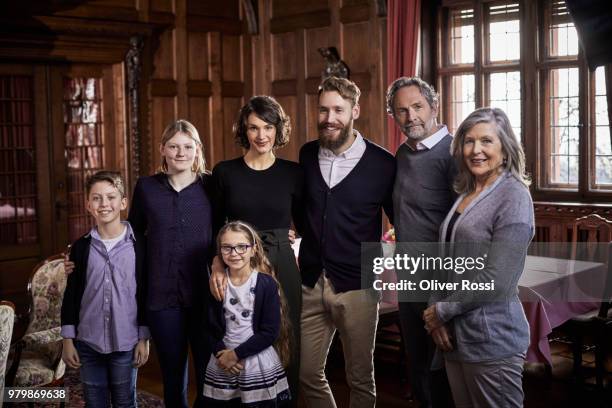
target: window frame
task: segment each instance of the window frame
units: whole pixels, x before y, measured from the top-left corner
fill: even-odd
[[[589,72],[585,57],[579,46],[578,55],[564,56],[549,56],[549,25],[548,12],[553,0],[514,0],[519,3],[520,61],[488,61],[488,37],[489,23],[487,7],[508,2],[503,0],[444,0],[437,8],[437,62],[434,74],[436,84],[441,96],[440,120],[452,127],[453,113],[450,92],[453,75],[473,74],[475,79],[475,106],[480,107],[490,100],[489,77],[490,73],[519,71],[521,87],[521,137],[527,160],[527,169],[533,180],[531,189],[534,200],[541,201],[599,202],[612,200],[612,187],[605,189],[595,186],[596,148],[595,97],[595,72]],[[547,182],[551,165],[550,156],[550,108],[548,75],[552,69],[577,67],[579,74],[579,110],[578,183],[577,187]],[[451,64],[450,17],[453,10],[462,8],[473,8],[474,36],[474,64]]]

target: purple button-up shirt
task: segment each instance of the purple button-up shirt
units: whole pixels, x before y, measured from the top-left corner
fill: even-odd
[[[129,223],[123,222],[127,230],[125,236],[108,252],[95,227],[91,230],[91,243],[86,276],[86,284],[81,304],[77,334],[76,339],[85,342],[98,352],[106,354],[112,352],[132,350],[139,339],[148,339],[150,336],[148,328],[144,326],[138,326],[137,317],[134,235]],[[75,325],[62,326],[61,335],[65,338],[75,338]]]

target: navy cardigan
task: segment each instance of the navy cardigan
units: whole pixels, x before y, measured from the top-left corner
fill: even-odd
[[[279,288],[277,283],[272,276],[262,273],[258,273],[255,289],[255,298],[254,309],[252,318],[254,334],[234,350],[237,356],[241,360],[250,356],[255,355],[272,345],[278,337],[280,331],[281,317]],[[223,339],[226,327],[223,304],[210,296],[208,309],[210,336],[214,356],[220,351],[226,349]]]
[[[345,292],[364,288],[362,271],[371,271],[371,256],[380,256],[378,249],[375,254],[362,253],[362,243],[379,243],[382,232],[382,208],[393,223],[393,212],[392,197],[396,168],[395,158],[386,150],[364,138],[366,146],[364,154],[347,176],[334,187],[329,188],[322,176],[318,158],[319,142],[315,140],[307,143],[300,149],[300,163],[304,166],[305,178],[305,220],[303,238],[300,246],[299,263],[303,284],[309,287],[314,287],[324,268],[332,283],[336,292]]]

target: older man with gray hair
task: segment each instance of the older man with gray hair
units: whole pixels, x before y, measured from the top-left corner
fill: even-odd
[[[393,195],[394,223],[397,243],[419,243],[438,242],[439,228],[454,201],[455,195],[452,187],[456,169],[450,150],[452,139],[446,126],[437,123],[439,104],[438,95],[430,84],[417,77],[400,77],[389,86],[386,98],[387,110],[407,139],[398,149],[396,154],[397,166]],[[419,401],[421,407],[440,406],[448,407],[450,392],[444,371],[437,372],[435,376],[435,395],[431,393],[432,385],[431,365],[434,349],[432,339],[425,330],[422,315],[427,306],[425,299],[399,300],[400,321],[410,362],[412,391],[415,399]],[[432,336],[446,335],[442,326],[442,330],[432,333]]]

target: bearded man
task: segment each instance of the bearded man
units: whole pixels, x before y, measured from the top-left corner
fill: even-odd
[[[379,242],[382,228],[382,209],[392,219],[392,194],[395,172],[395,160],[388,151],[364,138],[352,125],[360,114],[359,97],[361,92],[354,82],[343,78],[330,77],[321,84],[318,95],[318,125],[319,139],[305,144],[300,151],[300,160],[305,172],[305,227],[299,255],[299,262],[302,278],[301,347],[300,383],[308,407],[319,408],[337,407],[325,374],[325,364],[334,333],[338,330],[344,354],[347,382],[350,388],[350,408],[374,407],[376,400],[373,355],[378,317],[378,297],[371,288],[362,288],[361,263],[361,242]]]

